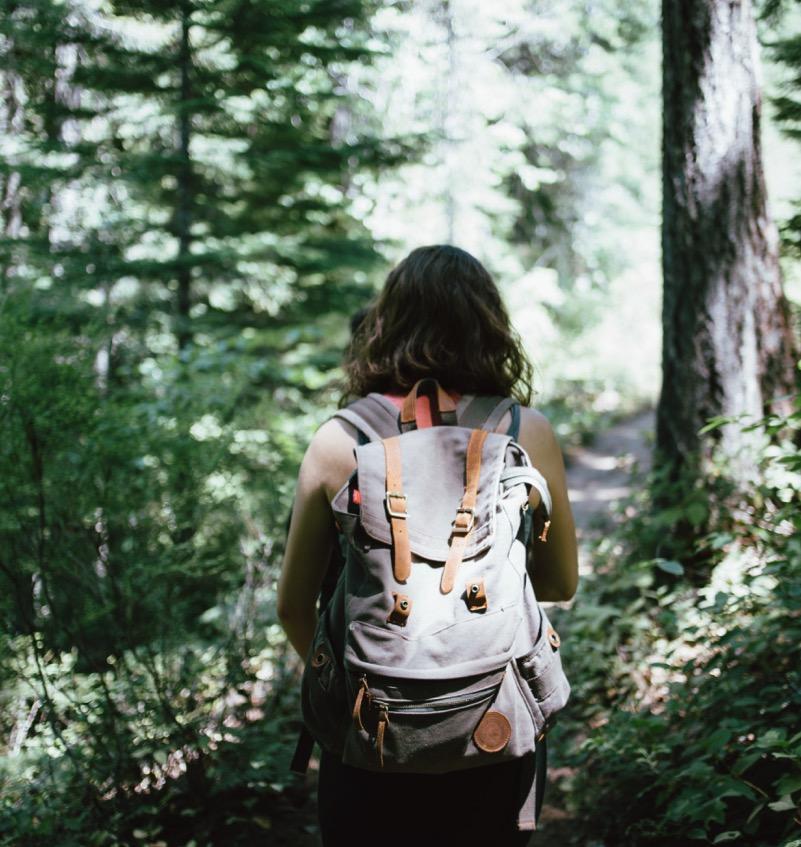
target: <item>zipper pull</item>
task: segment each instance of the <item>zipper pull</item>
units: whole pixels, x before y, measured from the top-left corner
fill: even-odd
[[[361,719],[361,708],[363,699],[366,695],[369,703],[372,697],[367,683],[366,674],[362,674],[359,680],[359,685],[354,704],[352,716],[357,728],[363,731],[366,731]]]
[[[387,705],[383,704],[379,704],[378,707],[379,712],[376,736],[376,748],[378,753],[380,766],[383,767],[383,740],[385,728],[389,722]]]
[[[541,541],[545,542],[547,539],[547,535],[551,522],[550,520],[546,520],[543,527],[542,531],[538,538]]]

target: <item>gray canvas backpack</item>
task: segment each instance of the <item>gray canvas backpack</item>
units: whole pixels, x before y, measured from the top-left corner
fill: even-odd
[[[354,448],[357,468],[330,502],[340,537],[343,566],[320,614],[300,684],[303,724],[312,738],[347,764],[373,771],[440,773],[523,757],[533,762],[534,752],[570,696],[570,686],[562,668],[559,636],[536,598],[526,566],[526,547],[535,523],[527,502],[532,485],[540,494],[541,542],[546,540],[552,505],[548,484],[514,436],[493,431],[507,410],[517,406],[512,398],[464,395],[457,406],[434,379],[423,379],[407,394],[401,411],[384,395],[372,392],[334,414],[356,426],[362,443]],[[535,783],[532,768],[524,768],[517,828],[535,830]],[[415,416],[418,392],[430,392],[433,426],[417,428]]]

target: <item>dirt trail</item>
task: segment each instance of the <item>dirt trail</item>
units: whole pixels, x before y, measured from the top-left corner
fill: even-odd
[[[564,451],[569,495],[575,520],[579,545],[579,574],[590,572],[589,548],[592,541],[611,523],[610,508],[616,500],[628,495],[650,466],[650,454],[654,428],[654,410],[648,410],[624,419],[598,435],[590,445]],[[573,844],[570,818],[559,804],[558,780],[566,774],[554,760],[558,756],[550,755],[548,773],[548,782],[538,830],[531,840],[531,847],[566,847]],[[294,834],[294,841],[277,843],[293,843],[298,847],[321,847],[316,821],[316,787],[317,763],[315,754],[307,778],[307,798]],[[569,607],[570,603],[557,605]]]
[[[591,567],[587,557],[589,545],[612,522],[608,511],[615,501],[628,495],[650,466],[650,458],[654,427],[654,410],[648,410],[622,420],[597,436],[590,446],[566,451],[565,459],[569,496],[576,524],[580,550],[580,573],[587,573]]]

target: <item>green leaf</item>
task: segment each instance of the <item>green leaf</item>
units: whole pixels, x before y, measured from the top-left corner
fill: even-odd
[[[743,755],[733,766],[732,771],[734,774],[739,775],[743,773],[764,755],[761,751],[752,751]]]
[[[678,576],[684,575],[684,569],[681,563],[672,560],[660,559],[655,559],[654,562],[658,568],[665,572]]]
[[[732,416],[717,416],[710,418],[706,424],[698,430],[697,434],[701,435],[726,424],[735,422],[737,418]]]
[[[740,837],[741,833],[738,831],[726,831],[716,836],[712,843],[716,844],[734,840]]]
[[[707,516],[707,508],[703,503],[697,502],[691,502],[686,508],[686,514],[687,518],[692,525],[697,527],[701,525]]]
[[[796,808],[796,804],[789,794],[784,796],[779,800],[768,804],[769,808],[779,812],[792,810]]]
[[[779,795],[784,796],[788,796],[800,790],[801,790],[801,774],[790,774],[781,778],[776,785],[776,790]]]

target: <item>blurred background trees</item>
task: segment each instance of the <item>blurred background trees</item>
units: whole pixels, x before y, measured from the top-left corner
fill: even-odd
[[[682,13],[724,10],[717,2],[659,9],[657,3],[436,0],[409,2],[111,2],[5,2],[0,26],[0,645],[0,845],[172,845],[302,844],[306,789],[287,770],[298,724],[298,664],[275,617],[274,590],[297,467],[310,434],[337,404],[339,359],[353,314],[370,299],[391,266],[415,245],[449,241],[471,251],[495,274],[536,367],[537,406],[550,417],[567,451],[612,421],[657,403],[661,381],[661,223],[666,232],[666,310],[682,318],[665,336],[667,386],[692,399],[683,418],[669,392],[661,400],[662,441],[716,443],[718,419],[746,409],[709,388],[713,375],[686,371],[684,352],[710,350],[695,361],[755,380],[711,342],[738,322],[704,320],[707,282],[727,278],[749,292],[758,280],[774,300],[761,314],[783,377],[758,382],[773,397],[794,364],[788,326],[797,332],[799,299],[798,37],[798,4],[771,2],[757,9],[757,33],[746,33],[748,57],[764,41],[762,79],[753,63],[707,98],[687,100],[708,50],[727,69],[734,41],[681,41],[711,20]],[[562,620],[577,703],[551,748],[578,769],[561,785],[575,843],[674,844],[710,839],[789,845],[801,757],[789,714],[798,690],[792,664],[796,603],[798,462],[791,435],[801,428],[793,404],[763,421],[752,486],[716,465],[687,487],[670,489],[669,456],[634,502],[620,505],[622,528],[592,551],[595,567]],[[739,150],[751,183],[725,176],[716,202],[693,218],[688,191],[662,194],[661,166],[681,185],[706,185]],[[690,653],[697,664],[693,745],[678,749],[683,700],[667,688],[680,683]],[[693,170],[672,152],[700,142],[690,131],[698,110],[709,117],[712,167]],[[708,741],[725,703],[730,734]],[[665,161],[659,152],[663,107],[671,122]],[[670,51],[662,100],[662,23]],[[650,786],[628,814],[618,799]],[[780,274],[789,306],[776,308]],[[769,709],[757,704],[766,684],[773,693]],[[717,132],[715,118],[723,113],[733,133]],[[665,539],[682,536],[669,556]]]

